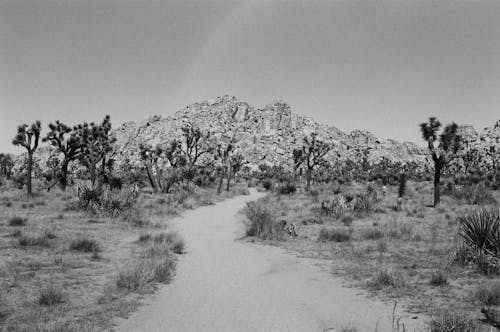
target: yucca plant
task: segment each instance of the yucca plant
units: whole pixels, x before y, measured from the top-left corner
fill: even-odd
[[[84,185],[80,185],[78,189],[78,197],[80,209],[81,208],[85,210],[99,208],[101,204],[101,201],[103,192],[102,188]]]
[[[459,216],[460,227],[459,236],[464,240],[465,244],[474,249],[488,252],[493,254],[498,258],[500,251],[500,217],[498,212],[486,209],[481,209],[460,217]]]
[[[498,211],[494,211],[486,209],[481,209],[459,218],[460,224],[460,228],[459,235],[463,240],[465,244],[473,253],[473,260],[479,272],[485,274],[498,273],[500,269],[500,217]]]

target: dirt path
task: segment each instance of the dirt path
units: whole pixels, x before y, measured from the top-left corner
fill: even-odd
[[[341,327],[351,324],[361,331],[375,331],[377,324],[379,332],[391,331],[392,305],[367,299],[355,289],[342,287],[341,280],[333,278],[315,265],[316,261],[295,257],[276,247],[254,245],[234,240],[242,236],[241,216],[235,216],[246,202],[256,199],[262,195],[253,190],[250,196],[241,196],[212,206],[204,207],[188,212],[181,218],[174,220],[172,224],[185,238],[188,252],[180,258],[175,279],[171,284],[164,287],[137,312],[127,319],[118,321],[117,331],[341,331]],[[418,322],[405,316],[407,331],[415,331]]]

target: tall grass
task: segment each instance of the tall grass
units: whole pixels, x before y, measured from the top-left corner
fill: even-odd
[[[248,202],[243,210],[243,212],[247,218],[245,222],[245,230],[247,236],[256,236],[265,240],[282,240],[285,234],[282,225],[276,222],[267,200],[263,199],[252,202]]]

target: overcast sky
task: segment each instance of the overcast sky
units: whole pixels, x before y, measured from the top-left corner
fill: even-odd
[[[45,130],[47,123],[58,119],[70,124],[86,121],[99,121],[109,113],[115,126],[130,120],[141,120],[153,114],[168,115],[191,103],[229,94],[260,108],[275,99],[286,100],[295,112],[335,126],[342,130],[366,129],[383,138],[420,141],[418,124],[433,114],[443,121],[473,124],[478,130],[500,119],[500,1],[344,1],[258,1],[236,2],[232,1],[46,1],[0,0],[0,151],[22,152],[10,144],[18,124],[41,119]]]

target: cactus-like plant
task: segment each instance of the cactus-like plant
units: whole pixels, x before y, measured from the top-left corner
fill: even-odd
[[[28,154],[27,165],[27,192],[28,196],[32,196],[32,181],[33,159],[33,155],[36,150],[38,146],[41,130],[41,121],[37,121],[30,126],[26,124],[20,125],[18,128],[17,133],[12,142],[13,145],[21,146],[25,148]]]
[[[442,172],[449,162],[457,156],[457,153],[461,146],[461,137],[458,133],[458,126],[456,123],[452,123],[446,126],[438,137],[438,132],[441,127],[441,124],[437,118],[431,117],[428,122],[421,123],[420,127],[423,139],[428,142],[428,149],[430,150],[434,164],[434,208],[440,203],[440,181]],[[439,138],[439,143],[436,147],[435,143]]]

